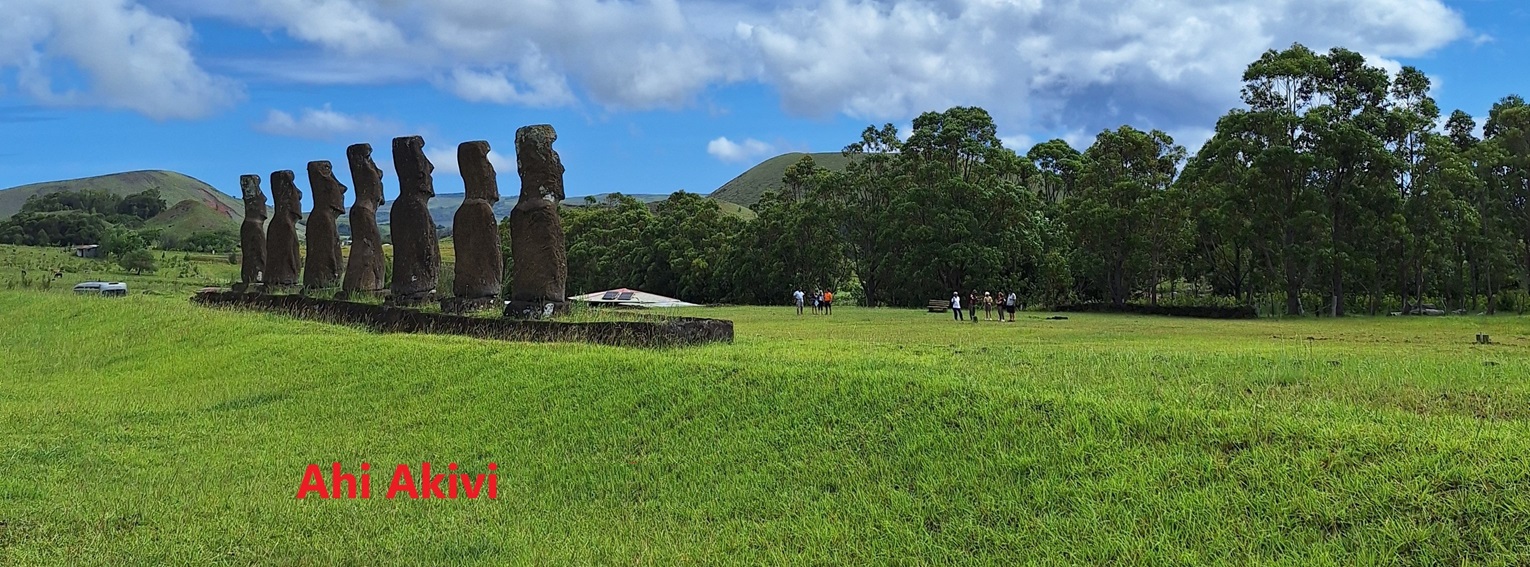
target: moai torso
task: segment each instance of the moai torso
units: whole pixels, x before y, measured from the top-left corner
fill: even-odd
[[[304,288],[312,290],[336,287],[339,283],[344,260],[336,221],[345,211],[343,203],[346,187],[334,177],[332,166],[329,161],[315,161],[308,164],[307,169],[314,202],[314,207],[308,218],[306,235],[307,249],[303,280]]]
[[[246,286],[254,285],[262,282],[265,269],[266,255],[266,240],[264,224],[267,218],[267,209],[266,198],[261,188],[261,177],[257,175],[241,175],[240,182],[245,210],[245,216],[240,228],[241,250],[241,282]]]
[[[290,169],[271,173],[274,207],[273,216],[268,226],[266,235],[267,247],[265,282],[268,286],[296,286],[299,282],[299,275],[302,265],[300,247],[295,227],[301,218],[301,193],[295,185],[294,174]]]
[[[392,301],[401,304],[412,304],[430,300],[435,292],[439,273],[440,254],[435,225],[428,209],[428,200],[434,196],[432,176],[433,166],[423,153],[423,139],[418,136],[394,138],[393,143],[393,155],[400,186],[400,195],[393,205],[389,216],[394,254],[393,262]]]
[[[386,270],[380,231],[376,219],[377,208],[384,204],[382,180],[382,172],[371,159],[372,147],[368,144],[357,144],[348,147],[347,156],[355,188],[356,198],[349,212],[352,245],[346,267],[342,287],[343,292],[374,292],[384,288]]]
[[[503,276],[503,266],[498,229],[492,205],[499,200],[496,173],[489,159],[490,146],[485,140],[461,143],[458,150],[458,160],[466,191],[466,198],[454,216],[453,237],[455,257],[453,285],[453,296],[465,299],[491,299],[500,296]]]
[[[563,176],[565,170],[557,153],[552,147],[558,136],[550,124],[522,127],[515,133],[518,170],[522,183],[520,195],[510,217],[510,225],[513,265],[511,305],[506,314],[540,316],[566,307],[567,262],[565,240],[558,208],[564,197]]]

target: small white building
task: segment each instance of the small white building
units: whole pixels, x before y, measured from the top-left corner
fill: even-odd
[[[570,297],[569,300],[585,302],[594,305],[615,305],[653,308],[698,307],[699,305],[660,295],[624,288],[611,290]]]

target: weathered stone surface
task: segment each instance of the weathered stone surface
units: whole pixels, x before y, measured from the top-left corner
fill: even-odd
[[[303,279],[304,288],[310,290],[332,288],[340,283],[344,258],[336,221],[340,215],[345,213],[344,194],[347,188],[335,178],[331,163],[327,161],[308,162],[307,168],[314,204],[306,225],[307,256],[305,263]]]
[[[558,154],[552,147],[558,136],[551,125],[535,125],[521,128],[516,133],[517,162],[522,185],[518,200],[509,217],[513,263],[511,303],[506,307],[506,315],[516,317],[544,317],[566,309],[567,261],[565,239],[558,207],[564,196],[563,175],[565,171]]]
[[[384,204],[382,178],[383,173],[372,160],[372,147],[368,144],[354,144],[347,149],[347,156],[355,188],[356,199],[349,211],[352,244],[342,284],[342,293],[348,295],[352,293],[373,293],[383,290],[385,283],[386,269],[381,236],[376,217],[377,208]]]
[[[257,175],[241,175],[240,182],[246,215],[241,225],[241,283],[236,290],[243,291],[261,283],[264,275],[266,256],[266,240],[264,224],[267,217],[267,207],[266,198],[261,188],[261,177]]]
[[[487,141],[473,141],[460,144],[458,150],[458,162],[465,186],[466,198],[455,214],[452,234],[455,254],[453,296],[459,299],[471,301],[496,299],[502,293],[503,261],[497,224],[492,205],[500,199],[495,170],[488,157],[490,147]]]
[[[400,195],[391,208],[390,221],[393,249],[393,277],[390,300],[396,304],[406,305],[429,301],[433,298],[438,281],[440,256],[436,229],[428,208],[428,200],[434,196],[432,175],[433,166],[423,152],[423,139],[418,136],[394,138],[393,142],[393,156],[400,187]]]
[[[267,249],[265,283],[269,287],[281,287],[296,286],[299,282],[299,274],[302,264],[300,247],[295,226],[301,218],[301,193],[294,183],[294,174],[290,169],[272,172],[270,177],[273,191],[274,211],[266,232]]]
[[[298,318],[334,323],[361,325],[383,332],[453,334],[501,340],[547,342],[565,342],[578,341],[620,346],[647,347],[674,347],[734,341],[733,322],[724,320],[654,316],[629,321],[599,322],[532,321],[427,313],[413,309],[361,303],[329,300],[293,295],[263,296],[205,291],[194,296],[191,301],[199,305],[275,312]]]

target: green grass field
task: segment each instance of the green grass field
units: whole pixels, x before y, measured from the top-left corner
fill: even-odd
[[[74,285],[86,281],[127,282],[130,293],[169,294],[184,298],[204,286],[228,286],[239,279],[239,266],[228,262],[229,254],[153,251],[158,269],[151,273],[136,274],[122,268],[115,259],[87,259],[74,257],[70,249],[0,245],[0,290],[34,290],[70,294]]]
[[[958,324],[937,313],[840,308],[832,318],[794,316],[789,308],[695,309],[686,313],[736,320],[737,343],[671,351],[506,343],[437,336],[382,335],[270,315],[196,308],[181,297],[136,295],[118,300],[16,290],[0,293],[0,564],[156,564],[895,564],[1525,564],[1530,557],[1530,319],[1488,318],[1208,321],[1097,315],[1052,322],[1032,313],[1016,324]],[[388,500],[381,497],[394,465],[459,462],[470,472],[499,464],[498,500]],[[372,500],[295,499],[307,463],[373,464]],[[1491,333],[1497,345],[1472,344],[1478,332]]]

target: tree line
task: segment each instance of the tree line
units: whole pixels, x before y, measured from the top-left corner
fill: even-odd
[[[1265,53],[1243,73],[1242,105],[1219,118],[1213,137],[1193,156],[1163,132],[1126,126],[1100,132],[1082,152],[1061,140],[1046,141],[1021,154],[1001,144],[992,117],[981,108],[961,107],[920,115],[906,135],[891,125],[869,127],[842,152],[851,159],[845,171],[825,170],[807,156],[786,171],[781,191],[765,194],[748,222],[728,215],[700,196],[681,192],[652,207],[622,196],[566,212],[571,293],[627,286],[701,302],[785,303],[793,289],[836,289],[867,306],[917,306],[960,290],[1018,291],[1030,304],[1127,303],[1255,306],[1270,314],[1373,314],[1430,304],[1469,310],[1525,309],[1530,265],[1530,106],[1518,95],[1495,103],[1480,132],[1470,114],[1457,110],[1443,120],[1425,73],[1408,66],[1393,74],[1342,47],[1319,54],[1299,44]]]

